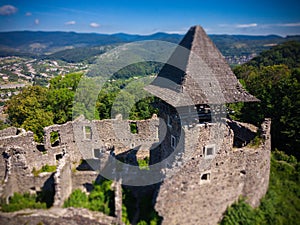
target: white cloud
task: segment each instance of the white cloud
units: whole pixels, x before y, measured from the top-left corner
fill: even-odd
[[[76,23],[76,21],[69,21],[64,24],[66,25],[75,25]]]
[[[300,27],[300,22],[296,22],[298,23],[291,23],[277,24],[277,26],[288,27]]]
[[[100,25],[100,24],[93,22],[91,24],[90,22],[90,27],[96,28],[101,26]]]
[[[34,23],[37,25],[40,23],[39,19],[35,19]]]
[[[2,5],[4,6],[0,7],[0,15],[6,16],[14,14],[19,10],[17,8],[11,5]]]
[[[239,24],[235,26],[238,28],[245,28],[256,27],[259,25],[255,23],[250,23],[252,24]]]
[[[30,12],[28,12],[24,15],[27,16],[32,16],[32,13]]]

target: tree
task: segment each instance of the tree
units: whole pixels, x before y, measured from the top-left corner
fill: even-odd
[[[7,103],[7,111],[12,126],[21,127],[34,132],[35,141],[41,142],[43,139],[43,131],[44,127],[51,125],[54,123],[60,124],[72,120],[72,115],[74,95],[75,92],[82,75],[82,73],[75,73],[64,76],[59,76],[50,80],[50,85],[49,89],[44,87],[36,86],[27,87],[17,95],[12,97]]]
[[[300,157],[300,152],[296,149],[300,149],[300,115],[299,111],[300,103],[300,87],[299,83],[300,77],[300,69],[292,67],[298,65],[299,60],[294,54],[299,54],[300,50],[300,43],[297,44],[293,43],[284,44],[264,53],[259,57],[255,58],[248,63],[244,65],[236,67],[234,71],[238,78],[244,80],[246,89],[262,101],[255,103],[245,103],[241,105],[232,107],[237,111],[235,117],[243,121],[252,123],[259,126],[266,116],[272,119],[271,135],[272,139],[272,146],[282,149],[289,153]],[[276,63],[281,63],[285,61],[291,61],[292,63],[276,65]],[[291,49],[291,46],[295,47],[297,49]],[[282,56],[288,57],[283,60]]]
[[[12,97],[6,104],[7,108],[6,112],[8,113],[10,122],[11,122],[13,126],[15,126],[20,127],[28,117],[34,117],[35,113],[36,110],[41,109],[39,110],[43,110],[46,108],[47,104],[47,96],[46,98],[47,89],[39,86],[33,86],[31,87],[26,87],[22,92],[17,95]]]

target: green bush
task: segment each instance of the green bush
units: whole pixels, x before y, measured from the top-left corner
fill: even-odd
[[[140,211],[138,224],[142,225],[145,224],[153,225],[157,225],[161,224],[162,219],[155,210],[152,203],[152,199],[153,193],[152,194],[148,194],[142,197],[138,200],[135,198],[132,193],[130,189],[123,187],[122,193],[123,193],[122,217],[122,221],[127,225],[131,224],[130,223],[133,219],[135,215],[136,211],[136,207],[137,201],[139,201],[139,205]]]
[[[149,166],[149,158],[147,157],[143,158],[145,159],[140,159],[136,160],[138,161],[139,168],[142,170],[149,170],[150,169]]]
[[[69,207],[86,208],[93,211],[99,211],[104,213],[108,215],[113,215],[114,211],[114,194],[112,190],[111,189],[111,185],[112,181],[104,181],[100,183],[102,184],[93,184],[93,189],[88,197],[85,193],[78,189],[74,191],[73,192],[70,196],[64,203],[64,207]]]
[[[88,208],[88,196],[80,190],[79,189],[75,189],[77,190],[74,190],[66,201],[65,201],[63,206],[66,207],[71,207],[84,208]]]

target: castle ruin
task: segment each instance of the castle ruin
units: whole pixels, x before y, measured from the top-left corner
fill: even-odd
[[[258,101],[255,97],[246,92],[238,81],[220,53],[201,27],[195,26],[190,29],[155,80],[145,89],[160,99],[157,105],[159,109],[159,116],[154,115],[151,119],[138,121],[115,119],[89,121],[82,117],[64,124],[49,126],[44,129],[44,143],[40,144],[34,142],[33,133],[12,127],[0,132],[0,178],[2,182],[0,186],[0,197],[7,202],[14,192],[22,193],[48,190],[53,192],[53,207],[61,207],[73,190],[78,189],[89,192],[93,181],[99,179],[99,173],[90,169],[88,164],[82,164],[82,158],[98,166],[100,170],[104,168],[108,159],[112,157],[122,159],[132,164],[136,162],[136,158],[150,157],[150,167],[158,163],[162,164],[161,172],[163,179],[154,185],[155,193],[153,197],[156,211],[163,217],[163,224],[217,224],[228,207],[241,196],[245,196],[247,201],[255,208],[268,189],[270,166],[270,120],[266,119],[260,129],[250,124],[241,123],[227,118],[226,103]],[[122,224],[121,217],[122,196],[121,189],[121,179],[115,179],[113,186],[115,194],[115,217],[102,215],[97,217],[102,224]],[[56,172],[35,175],[31,172],[46,165],[56,165]],[[262,141],[254,147],[249,144],[259,133]],[[133,123],[139,132],[132,133],[130,127]],[[55,135],[57,140],[50,140]],[[0,217],[6,215],[1,212]],[[176,69],[173,65],[179,65]]]

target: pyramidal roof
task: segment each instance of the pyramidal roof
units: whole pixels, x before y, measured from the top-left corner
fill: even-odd
[[[220,52],[207,35],[202,27],[198,26],[191,27],[171,56],[152,83],[144,88],[149,92],[165,101],[175,107],[181,106],[203,104],[220,104],[238,102],[243,102],[260,101],[250,94],[243,88]]]

